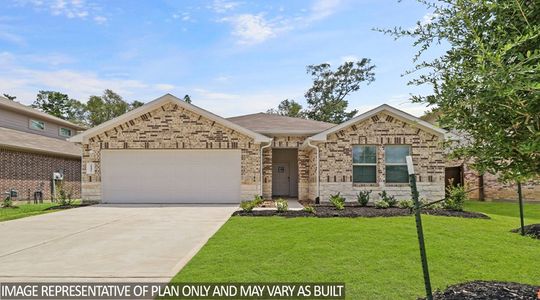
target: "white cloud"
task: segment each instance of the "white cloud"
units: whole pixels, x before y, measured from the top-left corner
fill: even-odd
[[[358,110],[360,114],[367,111],[372,109],[384,103],[406,112],[417,117],[422,116],[428,109],[426,105],[418,103],[413,103],[409,101],[410,95],[400,94],[402,95],[396,95],[389,98],[385,101],[381,103],[366,105],[364,105],[353,107]]]
[[[439,15],[435,13],[431,12],[430,12],[426,14],[425,14],[420,22],[421,25],[424,26],[432,23]]]
[[[106,23],[108,19],[106,17],[102,16],[96,16],[92,19],[98,24],[104,24]]]
[[[161,91],[169,91],[174,89],[175,87],[175,86],[171,84],[166,84],[162,83],[160,84],[156,84],[155,83],[154,88]]]
[[[17,0],[18,3],[23,6],[29,5],[40,11],[46,11],[55,16],[62,16],[71,19],[86,19],[89,17],[97,23],[102,24],[106,22],[107,18],[96,14],[99,9],[95,3],[82,0],[51,0],[47,1],[39,0]]]
[[[336,12],[339,8],[342,3],[342,0],[316,0],[311,7],[310,11],[310,15],[308,17],[308,21],[315,21],[323,19],[328,17]]]
[[[342,57],[341,56],[341,61],[342,63],[349,62],[355,62],[360,60],[357,56],[353,55],[347,55]]]
[[[233,10],[241,4],[240,2],[234,1],[218,0],[214,0],[213,3],[208,7],[210,8],[217,13],[225,13],[229,11]]]
[[[238,43],[251,45],[263,42],[270,38],[274,37],[279,30],[276,26],[276,24],[272,24],[267,21],[262,14],[257,15],[247,14],[243,14],[231,17],[223,18],[222,21],[230,22],[233,26],[233,30],[232,34],[239,37]]]

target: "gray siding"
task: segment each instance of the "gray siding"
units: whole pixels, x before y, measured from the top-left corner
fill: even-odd
[[[11,111],[3,109],[0,109],[0,127],[3,127],[30,133],[37,134],[49,137],[61,139],[67,139],[59,135],[59,128],[61,127],[68,128],[72,130],[72,135],[76,135],[77,130],[68,126],[60,125],[35,117],[31,117],[24,115]],[[45,123],[45,130],[41,131],[32,129],[29,126],[30,119],[42,121]]]

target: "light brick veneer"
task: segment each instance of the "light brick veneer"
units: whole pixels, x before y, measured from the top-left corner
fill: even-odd
[[[320,144],[320,190],[321,201],[328,201],[330,195],[339,192],[350,201],[356,201],[356,193],[361,190],[372,190],[371,199],[378,199],[378,192],[385,190],[391,195],[395,195],[399,199],[411,199],[411,194],[409,184],[385,183],[385,176],[384,151],[385,145],[410,145],[416,173],[419,192],[421,197],[434,200],[444,197],[444,172],[445,168],[441,137],[430,132],[420,129],[412,124],[400,120],[382,111],[381,113],[359,122],[328,137],[327,142]],[[360,184],[352,182],[352,145],[377,145],[377,184]],[[310,169],[310,198],[313,198],[316,190],[315,171]],[[315,156],[313,153],[309,156],[313,166],[315,166]]]
[[[101,202],[100,149],[180,149],[230,149],[241,149],[241,199],[252,199],[254,195],[259,194],[260,172],[259,153],[260,145],[254,143],[252,138],[244,135],[172,103],[167,103],[161,107],[143,115],[90,138],[88,143],[83,144],[83,170],[82,197],[85,202]],[[86,175],[86,162],[95,162],[95,175]]]

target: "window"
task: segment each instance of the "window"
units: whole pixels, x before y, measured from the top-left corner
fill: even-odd
[[[377,167],[376,146],[353,145],[353,183],[376,183]]]
[[[406,145],[385,145],[386,181],[388,183],[407,183],[409,182],[407,166],[406,160],[406,156],[410,155],[410,146]]]
[[[59,135],[65,137],[71,137],[72,135],[72,130],[67,128],[60,127],[59,131]]]
[[[43,131],[45,128],[45,123],[42,121],[41,121],[30,119],[29,127],[32,129],[37,130]]]

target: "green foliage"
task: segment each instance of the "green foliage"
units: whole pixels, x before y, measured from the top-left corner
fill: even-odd
[[[73,200],[72,197],[72,193],[70,192],[66,192],[66,191],[63,186],[63,183],[61,183],[57,185],[57,198],[60,206],[68,206],[72,205]]]
[[[49,114],[65,120],[69,120],[73,115],[77,114],[77,109],[84,105],[76,100],[70,99],[68,95],[59,92],[53,91],[45,91],[41,90],[37,95],[36,99],[31,106]]]
[[[254,201],[242,201],[240,204],[240,208],[245,212],[251,212],[256,206]]]
[[[387,201],[382,200],[378,200],[374,202],[376,208],[379,209],[385,209],[390,207],[390,206]]]
[[[182,100],[190,104],[192,103],[192,101],[189,95],[187,93]]]
[[[397,202],[397,199],[395,199],[395,196],[389,196],[385,190],[383,190],[379,195],[382,201],[386,201],[384,202],[388,203],[389,207],[393,207],[396,206]]]
[[[414,208],[414,201],[411,199],[408,199],[404,200],[399,200],[398,203],[398,207],[403,209],[408,208],[410,209]]]
[[[424,208],[429,209],[443,209],[444,207],[442,203],[440,202],[430,204],[430,201],[426,199],[422,198],[420,201],[420,203]]]
[[[369,191],[365,190],[366,191],[359,191],[357,194],[357,200],[360,206],[365,206],[368,204],[370,197],[370,195],[372,191],[370,189]]]
[[[283,212],[288,210],[288,204],[287,200],[285,200],[281,198],[280,198],[275,201],[277,211],[279,212]]]
[[[2,208],[10,208],[14,207],[13,202],[10,196],[8,195],[9,196],[5,197],[2,203]]]
[[[302,109],[302,105],[293,100],[285,99],[279,104],[277,109],[268,109],[267,113],[280,115],[285,116],[300,118],[304,118],[305,117],[305,113]]]
[[[344,205],[346,200],[345,198],[341,196],[339,192],[338,193],[334,195],[330,195],[330,201],[334,206],[335,208],[339,210],[343,210],[345,205]]]
[[[143,106],[146,103],[137,100],[133,100],[135,101],[131,102],[129,106],[130,106],[130,110],[132,110],[139,107]]]
[[[334,71],[329,63],[325,63],[318,65],[311,65],[307,66],[307,73],[311,75],[313,79],[313,86],[304,94],[308,104],[306,116],[310,119],[338,124],[350,119],[356,115],[357,110],[346,112],[348,106],[348,102],[345,98],[351,93],[359,90],[362,83],[365,82],[370,83],[374,81],[374,74],[373,70],[375,66],[371,64],[370,59],[364,58],[359,61],[353,62],[346,62],[340,66]]]
[[[18,97],[10,95],[6,93],[4,93],[3,96],[9,100],[15,101],[14,100]]]
[[[474,0],[450,1],[418,0],[432,10],[430,22],[417,22],[417,27],[410,29],[397,28],[383,31],[397,38],[405,37],[414,39],[414,44],[419,50],[415,58],[416,66],[410,73],[420,74],[410,84],[431,86],[434,92],[430,95],[413,97],[412,101],[423,103],[437,108],[441,127],[454,129],[462,137],[452,145],[455,157],[472,158],[473,166],[481,173],[488,172],[499,175],[504,180],[523,181],[540,175],[540,22],[540,5],[538,1],[523,0],[507,1],[478,1]],[[438,47],[442,42],[450,48],[440,56],[426,61],[421,59],[424,52],[433,46]]]
[[[91,96],[87,103],[87,107],[89,114],[89,123],[93,126],[95,126],[119,116],[125,113],[129,110],[129,104],[124,101],[122,97],[111,90],[106,88],[102,96]]]
[[[306,212],[314,214],[316,213],[316,209],[313,206],[309,205],[307,206],[306,206],[302,209]]]
[[[464,204],[468,199],[467,192],[465,186],[458,185],[454,186],[451,185],[447,187],[448,195],[443,202],[443,208],[451,210],[462,211]]]
[[[252,201],[254,202],[255,206],[258,206],[262,204],[264,200],[262,196],[260,195],[255,195],[253,200]]]

